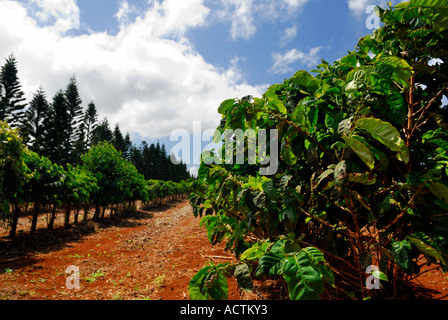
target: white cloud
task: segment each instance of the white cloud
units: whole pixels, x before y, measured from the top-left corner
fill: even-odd
[[[315,47],[310,49],[309,53],[305,53],[301,51],[296,49],[292,49],[287,52],[283,54],[277,53],[272,54],[272,56],[274,63],[269,71],[276,74],[283,74],[291,71],[297,69],[297,66],[291,67],[291,64],[301,63],[309,67],[316,66],[319,62],[319,51],[324,47]]]
[[[146,24],[151,26],[154,32],[158,35],[181,35],[189,28],[194,27],[198,27],[204,24],[209,11],[207,7],[202,4],[203,0],[191,0],[187,1],[183,0],[165,0],[161,2],[154,0],[149,0],[147,1],[153,4],[153,8],[147,12],[143,20]]]
[[[94,99],[101,116],[107,116],[111,124],[119,123],[122,130],[132,132],[145,137],[157,137],[168,136],[175,128],[191,130],[193,121],[202,121],[203,129],[216,128],[220,119],[217,109],[220,103],[226,99],[250,95],[261,96],[265,87],[256,87],[243,83],[236,58],[227,70],[218,69],[204,60],[192,47],[184,35],[189,28],[202,26],[208,13],[201,0],[167,0],[162,3],[155,1],[149,11],[131,21],[125,19],[131,8],[127,7],[123,1],[116,17],[122,22],[119,32],[115,36],[104,33],[94,33],[78,36],[65,36],[63,29],[51,28],[56,25],[43,26],[17,1],[0,0],[0,60],[14,52],[18,60],[19,76],[28,100],[41,84],[50,99],[58,89],[65,88],[71,74],[76,75],[84,106]]]
[[[79,29],[80,20],[79,22],[80,15],[80,11],[75,0],[28,0],[27,7],[33,16],[41,23],[46,24],[53,22],[55,22],[47,28],[57,33],[62,33],[74,28]]]
[[[360,15],[365,13],[366,9],[368,6],[373,4],[372,1],[373,0],[348,0],[348,6],[352,13],[353,13],[356,15]]]
[[[127,1],[126,0],[122,0],[119,5],[119,9],[115,16],[120,24],[123,25],[128,25],[130,21],[130,15],[139,13],[138,12],[138,11],[135,6],[134,6]]]
[[[230,31],[229,35],[232,40],[243,39],[251,39],[256,33],[258,28],[257,21],[270,22],[276,22],[276,20],[292,16],[310,0],[283,0],[279,1],[259,0],[218,0],[217,5],[216,12],[213,19],[220,22],[225,22],[230,23]]]
[[[285,29],[284,33],[280,39],[280,44],[283,46],[290,42],[292,40],[297,36],[297,28],[295,25]]]

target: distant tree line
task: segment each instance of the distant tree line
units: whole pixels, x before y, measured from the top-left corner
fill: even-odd
[[[71,76],[66,87],[56,92],[50,100],[42,87],[37,90],[29,103],[27,103],[18,77],[17,61],[13,53],[6,60],[0,71],[0,121],[6,121],[11,128],[18,129],[24,141],[32,151],[47,158],[56,164],[63,166],[80,164],[82,155],[94,146],[101,142],[107,142],[115,147],[121,153],[122,157],[134,164],[139,173],[143,175],[146,180],[157,180],[178,182],[191,178],[186,166],[183,162],[178,165],[173,164],[164,146],[159,143],[148,145],[144,140],[139,147],[132,143],[129,133],[123,135],[117,123],[112,131],[107,117],[99,121],[96,105],[91,100],[86,109],[83,108],[75,75]]]

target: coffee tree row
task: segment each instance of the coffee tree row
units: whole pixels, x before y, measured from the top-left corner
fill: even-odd
[[[356,49],[332,64],[324,61],[313,72],[300,71],[283,83],[270,87],[261,99],[249,97],[225,101],[219,108],[222,118],[218,131],[242,129],[265,130],[276,129],[278,133],[279,156],[278,171],[274,176],[259,176],[261,165],[239,164],[202,164],[190,200],[196,215],[203,216],[201,222],[207,229],[210,243],[217,243],[227,239],[227,246],[241,261],[236,264],[209,264],[191,280],[189,288],[192,299],[225,299],[227,295],[227,277],[234,275],[243,289],[253,290],[252,279],[261,277],[281,281],[292,299],[345,298],[399,298],[402,287],[420,275],[423,263],[435,264],[448,272],[448,110],[441,100],[448,90],[448,0],[413,0],[385,10],[376,8],[384,27],[359,40]],[[368,282],[374,278],[382,290],[372,290]],[[233,153],[243,146],[236,141]],[[220,149],[215,154],[223,154],[226,150]]]
[[[0,219],[10,222],[10,237],[15,236],[18,220],[26,207],[32,206],[32,215],[31,234],[36,232],[38,217],[44,207],[49,211],[48,228],[53,229],[56,216],[56,209],[64,209],[64,221],[65,228],[69,226],[71,212],[74,212],[74,219],[77,224],[80,211],[84,210],[84,221],[88,218],[90,208],[94,209],[94,220],[103,217],[106,209],[111,207],[111,212],[118,212],[120,208],[125,209],[134,206],[136,201],[141,201],[147,205],[159,205],[165,201],[179,197],[188,191],[188,186],[186,182],[179,183],[158,181],[146,181],[131,163],[123,158],[120,153],[111,144],[104,142],[92,147],[82,158],[81,164],[75,167],[70,165],[65,169],[61,166],[53,163],[47,158],[39,155],[25,147],[17,130],[9,128],[5,122],[0,122]]]

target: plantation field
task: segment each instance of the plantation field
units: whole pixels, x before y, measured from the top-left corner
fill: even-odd
[[[168,205],[146,211],[139,211],[118,219],[114,218],[65,230],[59,229],[49,233],[40,230],[34,237],[27,234],[20,235],[13,241],[0,239],[0,299],[29,300],[39,299],[48,300],[129,300],[135,299],[168,300],[180,300],[188,298],[188,283],[194,274],[209,260],[217,262],[230,261],[234,258],[225,252],[222,246],[211,247],[208,243],[205,230],[199,228],[198,220],[193,217],[192,210],[187,201],[175,201]],[[66,268],[71,265],[78,266],[80,270],[80,290],[70,290],[66,289],[66,280],[69,275],[65,273]],[[236,281],[229,286],[229,299],[240,299]],[[245,293],[243,297],[249,299],[254,297],[249,293]],[[7,231],[0,228],[1,236],[7,235]],[[22,225],[27,223],[26,218],[21,220]]]
[[[194,218],[191,207],[186,200],[173,202],[160,208],[155,208],[126,215],[120,219],[110,218],[95,223],[91,222],[66,230],[58,229],[49,233],[41,229],[33,236],[23,233],[14,240],[0,239],[0,299],[29,300],[129,300],[135,299],[166,300],[180,300],[189,299],[188,284],[191,278],[208,260],[215,263],[234,262],[234,257],[224,250],[225,243],[212,247],[207,240],[206,230],[199,227],[198,219]],[[418,278],[424,288],[416,288],[416,298],[437,299],[448,294],[448,275],[442,275],[438,270],[431,270]],[[260,279],[254,282],[262,296],[269,299],[281,299],[288,296],[277,282]],[[262,299],[254,293],[240,292],[235,279],[229,279],[229,300],[243,300]],[[80,290],[70,290],[66,289],[66,280],[69,275],[64,270],[71,265],[80,267]],[[19,225],[27,231],[28,218],[22,218]],[[0,236],[7,236],[7,230],[0,229]],[[57,226],[63,226],[62,218]],[[40,221],[44,227],[45,221]]]

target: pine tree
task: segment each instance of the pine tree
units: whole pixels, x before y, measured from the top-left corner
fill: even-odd
[[[98,143],[106,141],[107,142],[111,144],[113,143],[113,133],[110,128],[108,119],[104,118],[92,132],[91,142],[91,146],[97,145]]]
[[[53,162],[65,166],[68,162],[69,164],[71,147],[70,143],[70,130],[69,126],[71,117],[68,109],[68,105],[65,97],[65,93],[61,90],[54,95],[48,116],[44,121],[45,133],[45,139],[43,155],[49,158]]]
[[[84,123],[86,132],[85,133],[85,150],[89,149],[92,145],[92,136],[93,132],[97,126],[98,124],[98,116],[97,112],[96,107],[93,101],[92,100],[89,104],[84,116]]]
[[[125,150],[125,140],[123,135],[119,127],[119,126],[118,122],[115,126],[113,133],[113,141],[112,143],[115,148],[116,149],[122,153],[122,155]]]
[[[131,163],[135,166],[139,173],[144,175],[144,161],[143,157],[142,152],[140,149],[133,145],[132,145],[130,149],[130,159]]]
[[[42,150],[44,143],[45,126],[44,123],[45,119],[48,118],[50,110],[50,106],[47,100],[46,95],[42,87],[40,87],[34,95],[32,99],[26,112],[26,125],[23,129],[25,133],[24,135],[27,136],[27,141],[31,149],[37,153],[42,155]]]
[[[131,156],[131,150],[133,145],[131,140],[129,132],[128,131],[125,137],[124,146],[124,148],[123,157],[128,160],[130,160]]]
[[[67,102],[67,106],[69,115],[68,130],[69,132],[68,139],[66,142],[66,149],[68,152],[70,163],[76,163],[80,160],[80,156],[83,152],[85,139],[85,128],[83,124],[84,117],[82,105],[82,101],[79,94],[76,77],[73,75],[70,79],[65,91],[65,97]]]
[[[24,94],[21,88],[21,85],[18,78],[17,62],[14,54],[12,54],[6,59],[6,63],[2,67],[0,73],[0,86],[2,89],[0,92],[0,121],[6,120],[12,128],[21,128],[24,124],[25,120],[24,117],[25,115],[24,110],[26,106],[25,102]]]
[[[143,141],[141,151],[142,155],[143,167],[143,171],[140,173],[144,175],[146,180],[156,179],[153,173],[154,166],[153,168],[153,153],[150,148],[154,146],[155,145],[151,145],[151,147],[148,147],[147,141]]]

